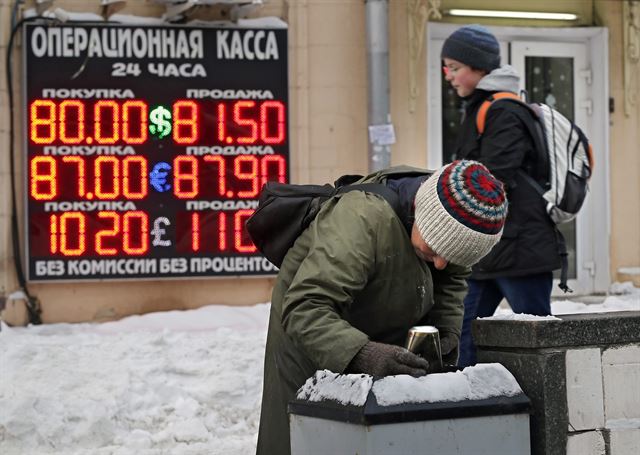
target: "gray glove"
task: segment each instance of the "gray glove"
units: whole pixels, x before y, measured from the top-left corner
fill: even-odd
[[[429,367],[428,361],[399,346],[369,341],[363,347],[353,358],[347,370],[352,373],[364,373],[376,376],[384,376],[402,374],[407,374],[417,376],[425,375]]]
[[[444,333],[440,340],[441,352],[443,363],[443,365],[457,365],[459,350],[458,351],[459,344],[459,337],[452,333]]]

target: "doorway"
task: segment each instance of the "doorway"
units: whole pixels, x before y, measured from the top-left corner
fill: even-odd
[[[609,242],[608,177],[608,67],[603,62],[608,62],[607,41],[607,30],[603,28],[538,28],[488,27],[500,41],[502,62],[512,65],[522,77],[520,89],[526,91],[529,102],[543,102],[554,107],[583,129],[592,143],[596,165],[590,184],[590,193],[577,219],[560,227],[565,237],[569,254],[569,285],[577,295],[606,292],[609,286]],[[461,25],[455,24],[429,23],[427,29],[427,106],[428,112],[427,145],[427,160],[429,168],[436,168],[455,159],[453,149],[463,110],[462,102],[444,79],[441,69],[440,52],[445,38]],[[554,285],[554,295],[563,296],[562,292]]]

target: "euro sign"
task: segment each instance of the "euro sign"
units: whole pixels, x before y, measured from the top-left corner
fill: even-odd
[[[149,174],[150,182],[154,189],[160,192],[164,192],[169,190],[171,186],[167,181],[169,171],[171,170],[171,166],[165,162],[158,162],[153,168]]]
[[[158,106],[150,112],[150,119],[149,130],[152,135],[157,135],[159,139],[161,139],[167,136],[171,133],[171,112],[167,109],[162,106]]]

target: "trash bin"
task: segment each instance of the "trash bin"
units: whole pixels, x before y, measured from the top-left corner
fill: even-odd
[[[370,378],[371,385],[363,404],[342,403],[332,399],[322,399],[321,394],[301,398],[301,394],[289,404],[290,428],[292,455],[405,455],[409,454],[440,455],[493,455],[506,454],[530,455],[529,413],[531,401],[520,391],[510,396],[493,396],[483,399],[464,399],[456,401],[426,402],[409,402],[382,405],[378,402],[377,385],[380,381],[402,380],[406,385],[408,377]],[[429,375],[431,384],[442,383],[446,389],[458,379],[448,374]],[[318,382],[318,371],[313,381]],[[416,387],[429,385],[416,383]],[[484,387],[481,383],[472,387]]]

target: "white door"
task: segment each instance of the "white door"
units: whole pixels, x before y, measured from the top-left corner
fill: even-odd
[[[585,43],[554,43],[526,41],[511,41],[511,64],[521,76],[521,90],[526,90],[530,102],[540,102],[550,105],[587,132],[592,130],[591,119],[593,111],[593,102],[588,90],[592,80],[590,66],[587,59],[587,47]],[[587,200],[577,219],[559,226],[567,244],[569,268],[569,287],[579,294],[594,292],[595,261],[590,240],[593,236],[591,223],[581,221],[589,219],[590,204]],[[561,291],[554,285],[554,294],[561,295]]]
[[[589,195],[576,221],[561,226],[569,253],[569,285],[577,295],[606,291],[609,283],[608,215],[607,202],[608,195],[606,171],[608,127],[606,66],[599,62],[606,61],[606,34],[599,29],[573,31],[568,29],[538,29],[489,27],[501,43],[502,64],[508,63],[515,67],[521,77],[521,88],[527,91],[530,102],[542,102],[552,105],[583,129],[594,146],[597,176],[592,177]],[[428,167],[437,167],[456,158],[451,154],[463,110],[462,102],[443,79],[439,54],[445,38],[459,26],[448,24],[429,24],[428,33],[427,81],[428,99]],[[590,61],[595,61],[600,66],[591,71]],[[561,296],[562,292],[554,284],[554,295]]]

